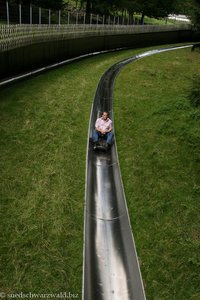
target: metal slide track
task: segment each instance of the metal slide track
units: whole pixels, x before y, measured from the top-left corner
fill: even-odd
[[[171,48],[149,51],[122,61],[115,64],[105,72],[98,85],[91,112],[88,136],[88,147],[86,167],[85,217],[84,230],[84,250],[83,273],[83,281],[82,300],[146,300],[136,249],[132,232],[121,178],[116,146],[116,142],[112,147],[110,152],[104,153],[93,151],[91,139],[97,117],[99,117],[102,111],[109,111],[112,120],[113,119],[112,100],[114,81],[121,68],[132,62],[147,56],[167,51],[190,47],[193,45],[188,45]]]

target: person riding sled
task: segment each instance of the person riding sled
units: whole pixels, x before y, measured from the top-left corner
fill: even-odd
[[[113,134],[112,120],[109,117],[109,112],[105,111],[102,114],[102,116],[96,120],[95,124],[95,128],[93,133],[94,151],[99,145],[99,141],[101,138],[105,140],[106,142],[105,148],[106,150],[110,148],[112,144]]]

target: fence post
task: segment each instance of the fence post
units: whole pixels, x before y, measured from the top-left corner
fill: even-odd
[[[39,25],[41,25],[41,7],[39,7]]]
[[[99,16],[97,13],[97,19],[96,23],[98,26],[98,22]]]
[[[114,15],[113,25],[115,25],[115,17]]]
[[[78,12],[76,15],[76,25],[78,25]]]
[[[61,24],[61,11],[59,9],[59,27]]]
[[[70,23],[70,12],[68,12],[68,26]]]
[[[104,26],[105,19],[105,15],[103,15],[103,24]]]
[[[32,25],[32,4],[30,4],[30,25]]]
[[[92,14],[90,14],[90,26],[92,23]]]
[[[85,24],[86,18],[86,14],[84,12],[84,26]]]
[[[51,23],[51,9],[49,9],[49,26]]]
[[[21,16],[22,18],[21,11],[21,3],[19,3],[19,23],[21,26],[22,20],[22,19]]]
[[[8,26],[10,22],[9,17],[9,4],[7,0],[6,3],[6,8],[7,20],[7,24]]]
[[[110,25],[110,16],[109,14],[108,21],[108,25]]]

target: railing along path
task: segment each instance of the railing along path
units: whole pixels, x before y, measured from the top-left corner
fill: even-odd
[[[37,43],[59,40],[72,39],[83,37],[92,36],[117,35],[122,34],[135,34],[151,32],[155,32],[185,30],[190,30],[191,26],[187,24],[177,25],[112,25],[76,24],[72,24],[68,25],[4,25],[0,25],[0,52],[4,52],[15,48]]]

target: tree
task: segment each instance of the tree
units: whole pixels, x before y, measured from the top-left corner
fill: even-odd
[[[54,10],[60,9],[62,8],[64,3],[63,4],[63,0],[17,0],[13,2],[15,2],[20,3],[24,5],[28,5],[33,4],[33,5],[45,8],[52,9],[56,9]]]
[[[133,13],[135,12],[139,12],[140,11],[139,6],[139,1],[135,0],[121,0],[119,4],[118,3],[118,8],[122,11],[126,10],[128,11],[130,23],[132,24]]]
[[[138,10],[141,14],[141,22],[143,25],[144,21],[144,16],[146,16],[156,18],[161,18],[166,17],[172,12],[174,8],[174,4],[175,0],[146,0],[140,1],[142,0],[136,0],[137,4],[136,6]]]
[[[180,0],[176,0],[174,3],[173,7],[174,5],[174,8],[173,13],[175,14],[179,14],[188,15],[190,11],[191,7],[191,4],[193,0],[192,1],[190,0],[183,0],[185,1]]]
[[[192,0],[190,4],[188,13],[190,17],[192,22],[197,30],[200,31],[200,0]]]
[[[33,1],[37,3],[34,3],[38,6],[46,8],[57,9],[61,9],[63,5],[63,0],[35,0]]]
[[[156,18],[161,18],[166,17],[171,13],[174,11],[174,6],[176,2],[177,1],[182,1],[180,0],[119,0],[117,1],[112,1],[115,2],[118,9],[122,11],[127,10],[129,14],[129,19],[131,19],[133,15],[133,13],[137,13],[141,14],[141,22],[143,25],[144,21],[144,17],[146,16]]]
[[[181,0],[176,0],[175,4],[175,8],[174,13],[178,14],[179,13],[184,14],[188,16],[192,22],[195,28],[199,31],[200,31],[200,0],[185,0],[184,2]]]
[[[104,15],[109,14],[113,12],[113,10],[116,10],[117,6],[116,4],[121,0],[101,0],[82,0],[82,3],[86,2],[86,22],[89,23],[90,18],[90,14],[93,13],[100,14]]]

